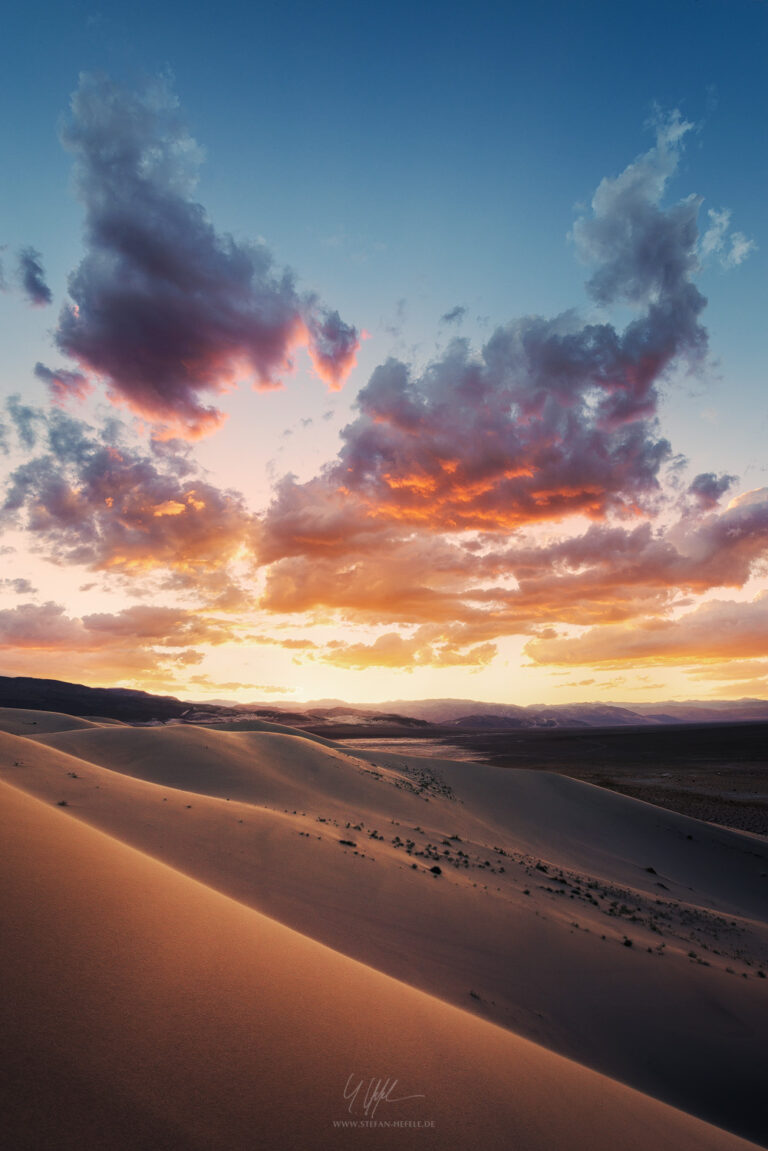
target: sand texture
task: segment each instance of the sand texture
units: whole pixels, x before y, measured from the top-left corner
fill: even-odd
[[[768,843],[550,773],[360,753],[277,731],[217,731],[181,726],[141,729],[7,709],[0,716],[3,1008],[4,1128],[13,1148],[259,1148],[357,1146],[532,1149],[731,1148],[768,1142],[763,1093],[768,994]],[[376,1107],[362,1098],[370,1082],[399,1082]],[[335,1122],[373,1120],[416,1125],[342,1129]],[[359,1094],[345,1101],[344,1086],[363,1081]]]

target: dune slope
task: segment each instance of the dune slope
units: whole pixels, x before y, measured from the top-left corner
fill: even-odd
[[[389,1077],[399,1082],[375,1111],[374,1120],[435,1123],[435,1128],[380,1127],[364,1132],[373,1146],[459,1148],[471,1143],[521,1151],[631,1148],[737,1150],[747,1144],[330,951],[6,785],[0,783],[3,850],[0,907],[6,931],[0,1044],[5,1068],[4,1135],[13,1147],[214,1149],[355,1146],[361,1131],[334,1127],[334,1121],[364,1117],[361,1099],[344,1100],[347,1083]]]
[[[764,1037],[768,1028],[768,983],[758,973],[768,968],[768,939],[764,919],[768,852],[761,840],[705,825],[556,775],[380,758],[372,762],[292,736],[172,729],[88,729],[32,740],[0,735],[0,772],[6,779],[179,869],[210,886],[354,958],[727,1128],[768,1142],[761,1092]]]

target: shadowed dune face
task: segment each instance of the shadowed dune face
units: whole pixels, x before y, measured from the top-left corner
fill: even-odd
[[[0,1042],[13,1079],[4,1106],[4,1131],[14,1147],[207,1148],[263,1147],[357,1145],[358,1138],[333,1126],[361,1111],[360,1097],[343,1099],[349,1081],[395,1077],[399,1084],[377,1108],[376,1119],[435,1122],[435,1128],[366,1131],[373,1146],[465,1147],[470,1139],[490,1148],[580,1151],[616,1148],[735,1150],[747,1144],[344,958],[3,784],[2,808],[4,851],[0,904],[8,933]]]
[[[757,838],[710,826],[559,776],[381,754],[355,755],[296,736],[174,727],[166,729],[85,728],[30,739],[0,734],[0,776],[52,805],[67,804],[54,815],[85,821],[239,901],[376,968],[701,1116],[752,1137],[767,1137],[760,1100],[768,998],[759,970],[768,970],[768,936],[765,925],[768,845]]]
[[[517,848],[561,866],[588,869],[591,874],[659,896],[658,873],[664,871],[668,890],[699,892],[695,902],[720,910],[762,919],[768,908],[768,886],[754,861],[767,844],[663,810],[557,774],[524,770],[502,771],[479,764],[466,765],[437,760],[409,769],[409,759],[390,753],[350,753],[331,744],[322,746],[301,736],[256,732],[225,733],[189,727],[123,730],[94,727],[42,735],[39,742],[95,764],[160,785],[251,804],[290,807],[319,806],[339,817],[419,818],[425,797],[454,816],[458,802],[477,835],[495,843],[511,838]]]

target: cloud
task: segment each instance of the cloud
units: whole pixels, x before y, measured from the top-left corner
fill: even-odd
[[[736,660],[716,666],[705,666],[692,669],[687,674],[694,680],[737,681],[759,679],[768,676],[768,660]]]
[[[359,337],[356,329],[342,320],[338,312],[322,309],[308,316],[307,323],[309,334],[309,350],[310,358],[317,373],[327,384],[335,390],[339,388],[356,363],[356,354],[359,347]]]
[[[426,531],[508,532],[530,523],[582,515],[596,520],[654,510],[660,497],[659,469],[671,458],[671,445],[659,434],[656,416],[659,383],[674,364],[701,365],[708,339],[698,319],[706,301],[692,281],[699,268],[697,218],[699,198],[691,196],[666,208],[661,202],[689,127],[676,113],[658,125],[656,145],[615,178],[602,181],[593,198],[591,213],[576,222],[573,233],[580,256],[594,267],[587,288],[600,305],[630,305],[637,314],[621,332],[608,322],[583,323],[572,311],[550,319],[531,315],[497,328],[477,354],[466,339],[454,339],[445,352],[420,372],[395,357],[378,366],[356,399],[357,417],[341,431],[342,447],[336,461],[311,483],[312,495],[301,518],[304,537],[316,538],[309,521],[316,516],[320,531],[341,494],[364,505],[370,522],[399,522]],[[280,518],[280,495],[266,521],[267,537],[292,548]]]
[[[150,605],[137,605],[115,613],[95,613],[83,616],[82,623],[95,647],[120,639],[134,640],[140,643],[150,643],[164,647],[186,647],[192,644],[218,644],[235,641],[237,637],[231,626],[189,610]]]
[[[528,642],[524,651],[535,663],[565,666],[598,665],[613,667],[661,664],[681,664],[768,657],[768,592],[749,602],[715,600],[707,602],[677,619],[654,619],[630,626],[607,626],[591,629],[581,636],[572,638],[534,639]]]
[[[768,548],[768,489],[759,489],[736,498],[721,512],[684,517],[665,529],[646,522],[630,530],[620,525],[593,524],[586,532],[535,546],[514,543],[504,549],[490,549],[479,562],[488,574],[510,571],[518,584],[507,600],[530,613],[550,611],[550,619],[573,623],[602,622],[630,619],[665,610],[683,595],[703,593],[715,588],[740,587],[761,571]]]
[[[181,122],[176,98],[162,79],[138,94],[124,92],[103,76],[84,75],[72,99],[71,117],[61,136],[74,157],[78,192],[85,208],[86,255],[68,280],[70,302],[62,310],[55,336],[59,350],[76,360],[82,372],[104,379],[111,397],[174,434],[194,438],[214,429],[224,417],[213,401],[243,379],[252,378],[259,389],[280,386],[280,377],[291,368],[294,349],[305,344],[321,377],[336,388],[354,364],[358,338],[356,330],[310,295],[299,295],[292,273],[275,269],[273,258],[263,244],[242,242],[216,232],[202,206],[192,198],[202,153]]]
[[[716,255],[722,267],[727,269],[739,266],[756,248],[755,242],[740,232],[730,232],[731,213],[729,209],[708,209],[709,226],[703,234],[700,243],[700,249],[703,259]]]
[[[93,651],[103,648],[110,648],[121,642],[140,647],[148,645],[162,647],[183,648],[193,644],[219,644],[233,641],[233,632],[216,620],[186,609],[144,605],[133,606],[116,613],[93,613],[78,619],[67,615],[63,606],[52,601],[42,604],[26,603],[11,609],[0,610],[0,646],[32,648],[50,650]]]
[[[22,661],[41,649],[63,662],[67,645],[84,668],[170,676],[201,661],[200,646],[237,641],[281,646],[303,658],[347,668],[484,667],[496,657],[499,637],[526,635],[532,661],[556,667],[760,658],[762,616],[724,598],[691,611],[697,595],[743,584],[764,571],[768,539],[768,488],[742,494],[721,507],[736,478],[703,471],[684,486],[681,460],[658,430],[658,391],[674,366],[700,367],[708,350],[701,315],[705,302],[694,282],[703,258],[695,195],[667,206],[664,200],[690,126],[676,114],[658,123],[655,146],[600,186],[572,237],[589,270],[590,321],[570,312],[551,318],[529,315],[499,326],[478,350],[458,337],[424,367],[391,357],[376,368],[359,394],[336,458],[307,482],[284,476],[264,517],[255,516],[239,493],[218,488],[195,462],[187,439],[218,423],[217,395],[246,375],[272,387],[299,342],[307,347],[317,372],[334,388],[354,363],[358,332],[311,295],[299,296],[291,275],[276,273],[268,251],[218,234],[193,196],[199,151],[178,120],[175,103],[165,86],[130,97],[103,80],[86,79],[76,95],[67,140],[74,152],[86,216],[87,254],[70,281],[70,300],[59,323],[56,342],[79,363],[78,369],[35,368],[57,402],[83,397],[95,378],[156,426],[148,446],[114,418],[94,428],[54,407],[46,416],[13,398],[6,407],[26,459],[12,470],[1,515],[5,524],[22,528],[46,559],[118,576],[139,597],[157,588],[201,603],[198,612],[143,602],[120,613],[99,612],[72,620],[55,603],[0,617],[0,633]],[[330,644],[280,636],[282,614],[367,628]],[[614,305],[630,318],[621,329],[603,317]],[[563,624],[589,629],[580,636],[560,636],[554,628]],[[245,685],[217,686],[198,674],[199,686],[241,691]],[[458,323],[464,309],[456,307],[441,322]],[[577,687],[591,682],[566,670]]]
[[[44,422],[44,417],[41,411],[21,402],[21,397],[17,394],[12,394],[6,401],[6,409],[10,417],[18,439],[22,447],[27,450],[32,450],[36,445],[38,433],[38,426]]]
[[[461,324],[467,313],[467,309],[465,306],[457,305],[441,316],[441,323],[446,324]]]
[[[53,408],[47,416],[38,413],[37,424],[45,430],[40,450],[10,473],[0,517],[7,524],[15,524],[28,532],[33,546],[55,562],[132,575],[153,570],[172,572],[177,581],[193,587],[209,584],[212,592],[223,595],[232,589],[226,575],[229,564],[254,552],[258,523],[238,493],[215,488],[179,447],[155,443],[148,452],[129,440],[126,430],[116,419],[96,429]],[[32,421],[29,410],[15,409],[21,428],[28,428]]]
[[[693,125],[681,119],[679,112],[675,111],[668,118],[657,121],[655,146],[632,163],[617,177],[602,179],[592,199],[592,215],[577,219],[572,232],[578,253],[585,262],[596,266],[587,286],[598,303],[607,304],[621,301],[641,306],[662,300],[669,301],[681,293],[687,294],[691,276],[697,269],[697,215],[702,198],[692,195],[665,210],[659,205],[669,179],[676,171],[683,140]]]
[[[384,532],[369,536],[359,534],[359,547],[348,551],[344,539],[344,520],[339,517],[327,527],[326,537],[303,537],[304,548],[272,565],[267,569],[261,606],[270,612],[291,613],[311,611],[317,608],[337,610],[347,618],[367,622],[446,622],[481,614],[472,605],[473,592],[472,561],[465,551],[439,538],[403,537]]]
[[[0,647],[6,674],[39,675],[43,656],[47,675],[59,678],[112,685],[117,681],[137,682],[163,689],[178,690],[173,678],[185,669],[199,664],[205,656],[192,645],[215,645],[237,641],[240,635],[216,618],[195,610],[140,605],[114,613],[95,613],[78,618],[68,615],[62,605],[49,601],[42,604],[26,603],[0,611]]]
[[[35,376],[48,386],[54,402],[63,405],[70,397],[82,402],[93,390],[93,385],[81,372],[62,369],[52,370],[39,362],[35,364],[34,372]]]
[[[18,595],[31,595],[35,594],[36,590],[29,580],[25,578],[0,578],[0,589],[10,591]]]
[[[433,628],[421,628],[413,637],[405,638],[397,632],[384,633],[370,644],[360,643],[350,644],[339,641],[329,643],[321,654],[323,661],[342,667],[361,670],[372,667],[385,667],[408,671],[424,666],[441,667],[461,666],[478,669],[490,663],[497,654],[497,647],[490,642],[470,647],[453,642],[449,634]]]
[[[768,546],[768,490],[743,494],[722,511],[689,511],[667,528],[646,521],[629,528],[621,524],[594,523],[578,535],[565,534],[540,542],[521,532],[501,543],[493,533],[471,538],[418,532],[384,522],[371,534],[371,522],[354,499],[339,496],[332,508],[320,502],[322,490],[290,482],[284,486],[280,524],[268,515],[262,538],[273,561],[266,572],[262,608],[282,613],[334,611],[349,621],[371,624],[452,624],[463,627],[462,643],[489,642],[506,635],[530,634],[557,623],[598,626],[660,615],[696,595],[721,587],[740,587],[762,571]],[[317,503],[327,514],[322,521],[317,514]],[[285,536],[275,535],[276,525],[284,528]]]
[[[697,502],[699,506],[708,510],[714,508],[723,496],[737,479],[734,475],[724,474],[718,477],[713,472],[698,474],[690,484],[687,490],[688,494]]]
[[[316,649],[318,645],[313,641],[309,639],[288,638],[263,635],[254,635],[249,637],[250,641],[263,645],[272,645],[279,646],[287,650],[305,651]]]
[[[729,250],[722,260],[724,267],[729,268],[739,266],[753,251],[757,250],[757,246],[753,239],[748,239],[742,232],[734,232],[731,237],[731,245]]]
[[[582,323],[573,312],[550,319],[528,316],[497,328],[478,354],[461,338],[421,371],[394,357],[377,366],[356,400],[357,416],[342,430],[339,456],[306,484],[284,476],[260,525],[259,560],[268,566],[262,607],[275,612],[331,611],[359,624],[461,625],[464,645],[491,643],[500,636],[535,633],[559,623],[615,628],[660,616],[711,589],[741,586],[763,570],[768,542],[768,490],[744,494],[721,510],[718,504],[735,483],[735,476],[701,472],[678,498],[679,482],[663,489],[664,465],[683,466],[659,432],[656,414],[659,386],[673,365],[702,366],[708,337],[699,320],[705,301],[693,282],[701,267],[696,195],[665,207],[663,201],[691,126],[675,113],[656,124],[656,144],[615,177],[601,181],[588,212],[573,228],[578,253],[592,267],[587,289],[600,307],[627,306],[635,313],[623,331],[606,322]],[[341,659],[415,658],[414,640],[390,631],[386,648],[352,644],[336,649]]]
[[[32,247],[25,247],[18,252],[18,272],[23,290],[29,302],[34,306],[45,306],[51,303],[53,299],[52,293],[45,280],[45,275],[41,260],[41,254]]]
[[[222,682],[213,680],[207,675],[194,675],[189,677],[190,683],[210,690],[223,691],[256,691],[268,694],[291,694],[293,689],[281,686],[236,682],[238,681]]]

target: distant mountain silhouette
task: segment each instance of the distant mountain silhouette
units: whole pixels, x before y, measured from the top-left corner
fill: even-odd
[[[50,679],[0,676],[0,706],[5,707],[64,712],[70,715],[119,719],[132,724],[169,721],[198,723],[250,717],[302,728],[400,728],[427,733],[434,726],[454,726],[464,731],[501,731],[518,729],[647,726],[768,720],[768,700],[658,702],[639,704],[592,703],[523,706],[457,699],[403,700],[372,704],[351,705],[339,700],[318,700],[297,707],[269,701],[240,704],[233,702],[200,703],[126,688],[97,688]]]

